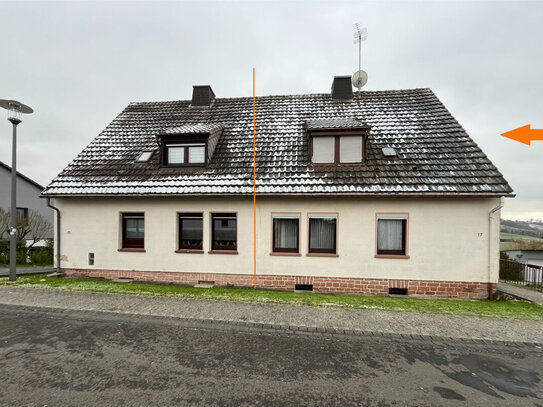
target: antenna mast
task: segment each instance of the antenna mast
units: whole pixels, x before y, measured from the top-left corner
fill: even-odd
[[[354,23],[356,24],[353,24],[354,31],[353,35],[355,44],[358,44],[359,48],[359,67],[358,71],[361,71],[361,43],[367,39],[367,28],[365,27],[361,28],[359,23]],[[361,84],[362,83],[358,82],[358,91],[360,92],[361,88]]]

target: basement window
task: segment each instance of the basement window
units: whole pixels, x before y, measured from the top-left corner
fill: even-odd
[[[295,291],[303,291],[312,292],[313,290],[313,285],[311,284],[295,284]]]
[[[407,295],[408,293],[408,289],[406,288],[389,288],[388,292],[390,296],[391,295]]]

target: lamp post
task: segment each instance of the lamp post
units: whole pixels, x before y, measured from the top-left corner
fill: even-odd
[[[16,281],[16,240],[17,234],[16,223],[17,219],[16,202],[16,183],[17,179],[16,166],[16,153],[17,131],[17,125],[21,123],[22,114],[28,114],[33,113],[33,109],[17,101],[0,99],[0,107],[7,109],[7,118],[12,124],[13,131],[12,140],[12,155],[11,178],[11,197],[10,220],[10,226],[9,230],[10,240],[10,268],[9,281]]]

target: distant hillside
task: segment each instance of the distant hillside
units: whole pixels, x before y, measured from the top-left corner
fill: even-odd
[[[526,221],[521,221],[502,219],[501,222],[501,232],[510,233],[520,235],[533,237],[538,238],[543,238],[543,222],[539,221],[532,220]]]
[[[539,220],[520,221],[503,219],[501,221],[501,227],[500,246],[501,250],[517,250],[521,249],[528,250],[543,250],[543,221]]]

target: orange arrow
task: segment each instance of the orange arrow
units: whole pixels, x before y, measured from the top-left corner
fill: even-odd
[[[543,129],[531,129],[531,125],[526,125],[507,132],[500,134],[503,136],[522,143],[529,145],[531,145],[531,141],[539,140],[543,140]]]

